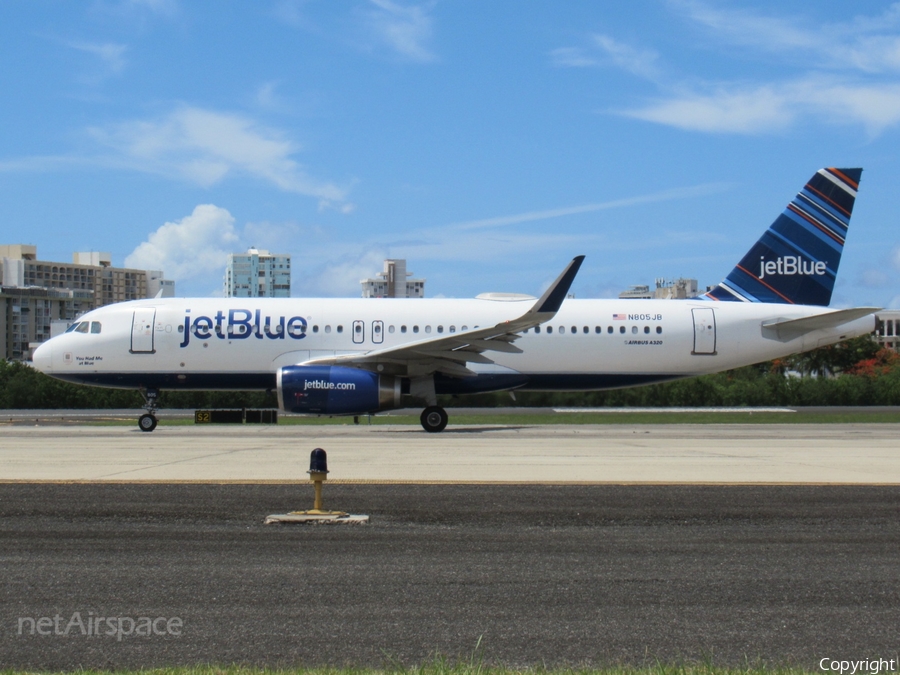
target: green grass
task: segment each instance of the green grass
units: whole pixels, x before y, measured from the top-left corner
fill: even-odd
[[[900,423],[900,412],[841,412],[829,413],[779,412],[713,413],[699,412],[677,413],[662,412],[630,413],[564,413],[455,415],[452,409],[448,409],[451,425],[498,425],[521,426],[575,424],[751,424],[888,423]],[[353,425],[353,417],[319,418],[286,417],[281,416],[278,424],[340,424]],[[419,425],[418,415],[378,415],[371,418],[371,425],[395,424],[404,425]],[[361,416],[360,425],[370,424],[368,418]]]
[[[454,414],[452,407],[448,411],[451,426],[509,426],[516,427],[542,425],[581,425],[588,424],[605,425],[686,424],[900,424],[900,412],[855,412],[844,409],[834,412],[730,412],[724,413],[704,412],[574,413],[495,414]],[[297,417],[280,415],[278,424],[284,426],[354,425],[353,417]],[[419,415],[399,415],[383,414],[370,417],[359,416],[359,426],[398,425],[419,426]],[[160,426],[195,426],[192,418],[167,418],[165,410],[158,412]],[[127,419],[87,420],[84,424],[132,426],[136,420]]]

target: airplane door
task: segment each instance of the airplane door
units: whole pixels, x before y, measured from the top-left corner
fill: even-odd
[[[131,353],[154,353],[154,336],[155,308],[143,308],[134,310],[131,343]]]
[[[692,310],[694,329],[694,345],[692,354],[697,355],[716,355],[716,329],[714,312],[714,308],[694,308]]]
[[[360,320],[353,321],[352,333],[352,337],[353,343],[358,344],[363,344],[365,337],[364,326],[364,322]]]
[[[372,322],[372,339],[373,343],[378,344],[383,343],[383,321],[378,320]]]

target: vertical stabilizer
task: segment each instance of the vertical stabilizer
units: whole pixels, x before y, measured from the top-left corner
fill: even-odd
[[[722,283],[700,297],[711,300],[799,304],[827,306],[830,302],[837,272],[862,171],[860,168],[848,169],[824,168],[816,173]]]

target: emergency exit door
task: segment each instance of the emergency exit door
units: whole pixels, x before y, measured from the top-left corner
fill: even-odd
[[[716,355],[716,328],[714,312],[714,308],[694,308],[692,310],[694,329],[694,342],[692,354],[697,355]]]
[[[131,353],[154,353],[154,336],[155,308],[143,308],[134,310],[131,343]]]

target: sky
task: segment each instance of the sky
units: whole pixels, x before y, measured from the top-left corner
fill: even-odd
[[[634,0],[630,2],[484,0],[209,0],[9,0],[0,6],[0,243],[36,244],[40,260],[70,261],[73,251],[109,251],[114,265],[163,270],[181,296],[221,296],[226,256],[252,246],[292,255],[292,296],[359,297],[359,280],[380,272],[384,258],[405,258],[429,297],[471,297],[483,292],[541,293],[575,254],[588,256],[571,290],[578,298],[614,297],[628,286],[681,277],[697,278],[702,288],[722,280],[816,170],[825,166],[865,168],[832,305],[900,306],[900,3],[809,1]]]

